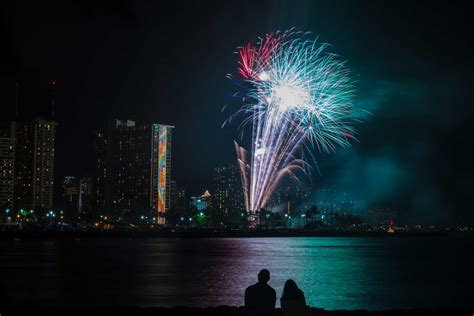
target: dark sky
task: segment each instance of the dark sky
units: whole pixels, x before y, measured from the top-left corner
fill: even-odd
[[[57,134],[57,178],[67,175],[85,175],[93,171],[88,161],[93,130],[105,126],[107,121],[116,118],[175,125],[173,152],[173,177],[191,193],[198,193],[208,186],[212,170],[216,165],[234,161],[233,140],[239,136],[236,123],[221,130],[221,125],[232,111],[221,112],[235,88],[225,75],[236,72],[235,48],[268,32],[294,27],[319,35],[320,41],[332,44],[331,50],[341,55],[356,75],[358,92],[355,107],[371,113],[358,128],[359,143],[334,155],[317,156],[321,172],[312,174],[314,187],[331,182],[368,206],[387,206],[399,208],[407,221],[433,222],[474,222],[473,195],[472,101],[473,97],[472,82],[473,56],[469,9],[458,3],[434,4],[430,1],[414,3],[410,1],[291,1],[192,1],[109,1],[64,1],[52,2],[8,1],[2,5],[1,24],[1,117],[4,121],[14,117],[15,82],[22,82],[21,115],[25,118],[40,114],[47,115],[49,107],[48,81],[56,80],[56,119],[59,123]]]

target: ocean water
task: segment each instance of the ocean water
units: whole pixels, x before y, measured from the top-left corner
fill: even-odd
[[[278,299],[286,279],[294,279],[305,294],[308,305],[329,309],[364,309],[373,310],[407,308],[474,307],[474,238],[470,236],[437,237],[360,237],[338,238],[333,237],[295,238],[204,238],[200,239],[120,238],[91,238],[60,240],[11,239],[0,240],[0,280],[6,287],[12,304],[28,304],[86,306],[102,305],[153,306],[195,306],[242,305],[244,289],[255,282],[260,269],[267,268],[271,273],[270,285],[276,289]]]

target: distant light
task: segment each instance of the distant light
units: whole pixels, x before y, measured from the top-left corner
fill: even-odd
[[[200,216],[203,216],[205,214],[202,212],[200,212]]]
[[[181,217],[181,221],[185,220],[184,219],[184,217]]]
[[[56,81],[52,80],[54,81],[51,82],[53,86],[56,85]]]
[[[6,209],[6,211],[4,212],[9,213],[10,211],[10,209]]]

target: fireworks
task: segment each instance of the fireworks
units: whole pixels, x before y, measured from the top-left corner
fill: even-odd
[[[244,125],[252,125],[252,145],[250,153],[236,144],[238,160],[241,167],[246,207],[251,220],[255,220],[254,213],[267,205],[272,193],[283,178],[288,176],[296,178],[298,173],[307,171],[308,162],[300,157],[304,147],[310,155],[313,151],[325,152],[334,152],[337,146],[350,147],[350,140],[354,138],[354,131],[351,125],[352,117],[352,96],[354,91],[353,82],[344,62],[339,61],[336,55],[326,52],[328,45],[309,38],[309,33],[290,31],[267,34],[256,45],[248,44],[238,49],[239,59],[238,71],[247,88],[242,99],[244,104],[238,113],[245,115]]]

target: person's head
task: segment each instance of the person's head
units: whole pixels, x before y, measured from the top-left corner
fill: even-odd
[[[270,273],[267,269],[263,269],[259,272],[258,277],[258,282],[261,283],[267,283],[270,279]]]
[[[301,291],[298,287],[295,281],[291,279],[290,279],[285,282],[285,283],[282,296],[282,299],[296,299],[300,295]]]

